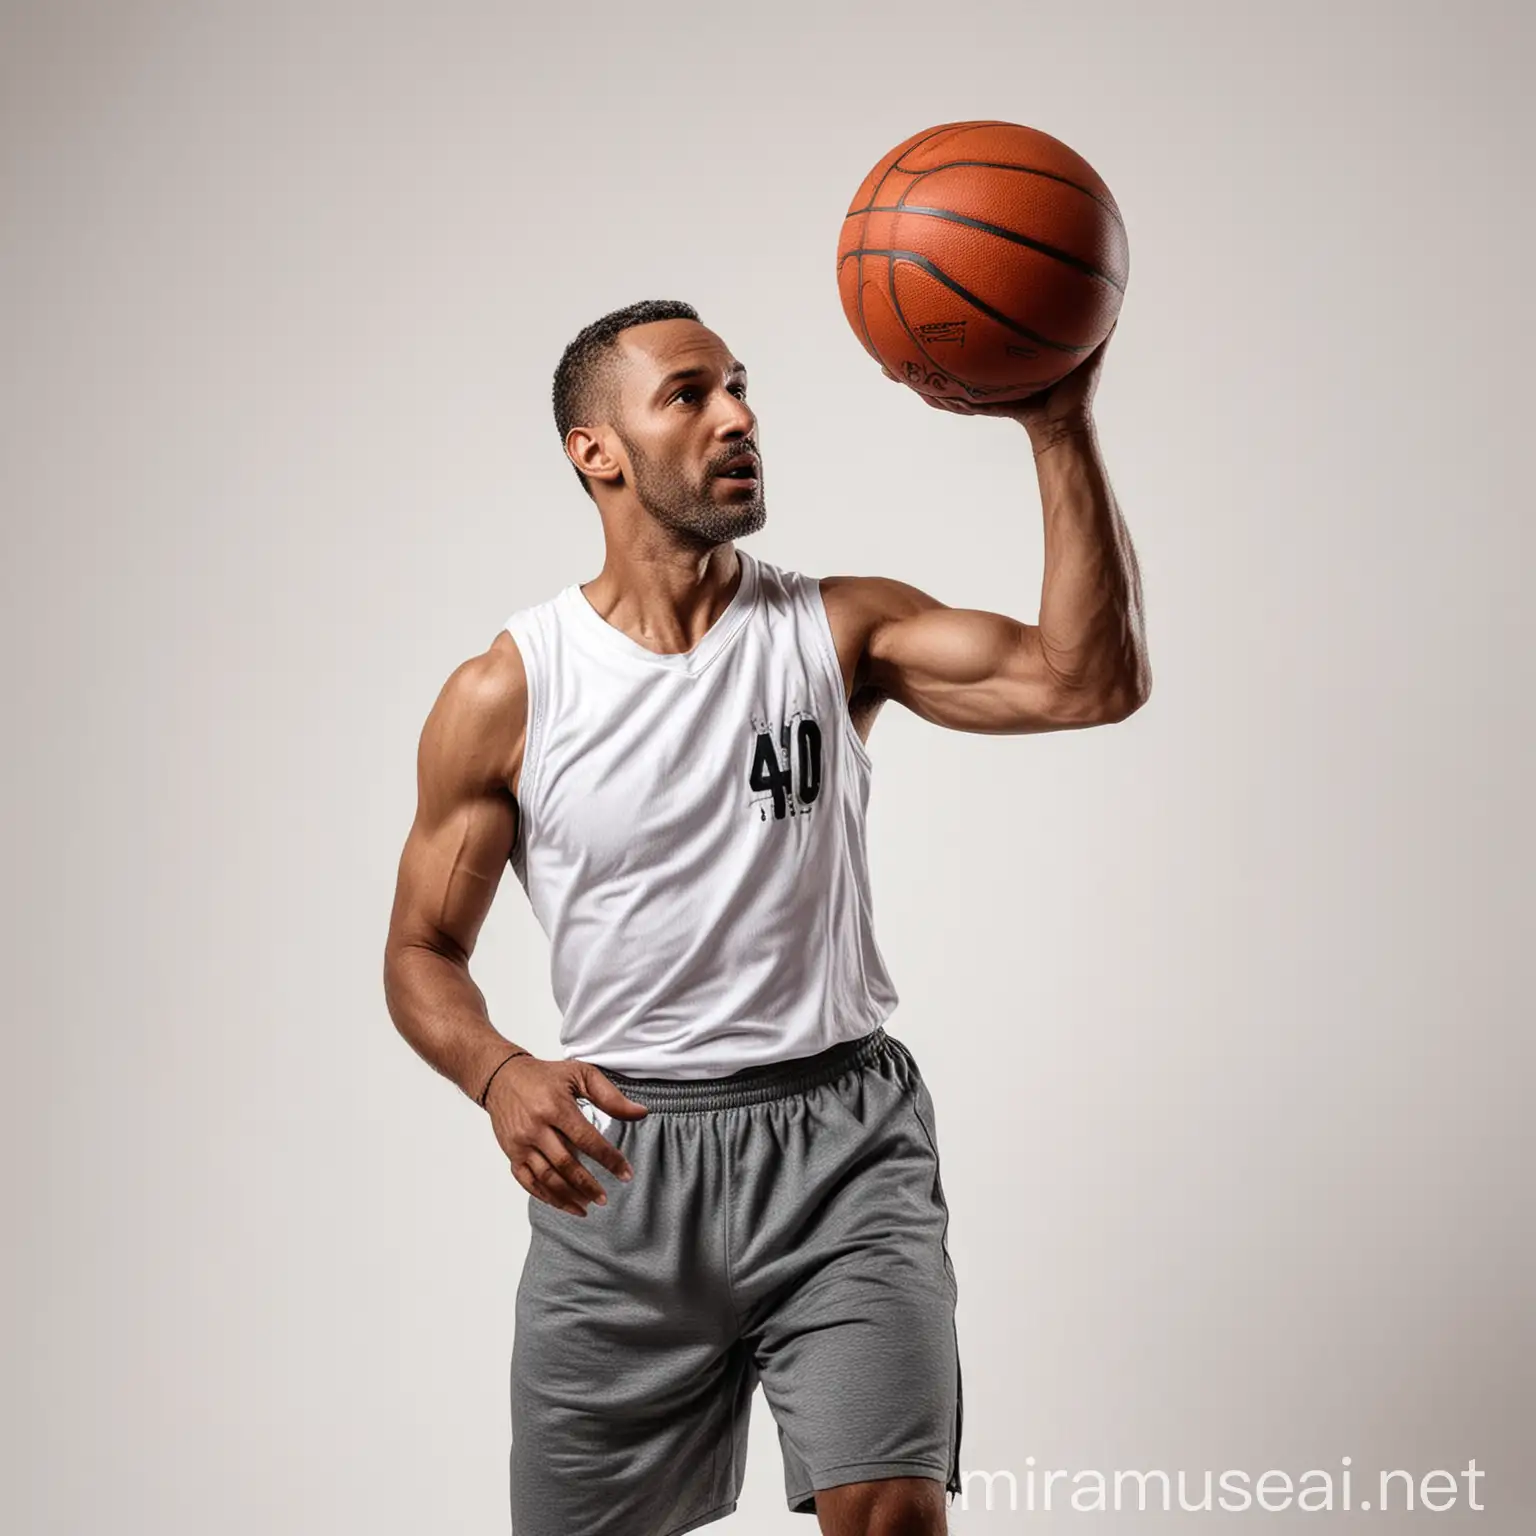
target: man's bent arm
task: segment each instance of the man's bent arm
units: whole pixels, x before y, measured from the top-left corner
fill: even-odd
[[[854,684],[901,703],[934,724],[967,731],[1010,733],[1079,728],[1122,720],[1146,702],[1152,682],[1145,640],[1139,567],[1089,421],[1069,430],[1031,432],[1045,529],[1045,564],[1038,625],[984,610],[953,609],[911,585],[887,578],[823,578],[822,594],[858,650]]]
[[[388,1009],[401,1035],[424,1060],[478,1103],[494,1071],[519,1046],[502,1035],[490,1021],[484,996],[468,971],[467,957],[457,958],[423,944],[403,943],[390,949],[385,967],[385,990]]]
[[[422,1058],[476,1102],[496,1068],[518,1047],[491,1024],[484,996],[467,969],[476,939],[496,893],[517,833],[517,809],[510,785],[526,719],[526,681],[514,643],[501,639],[484,655],[463,664],[446,683],[423,729],[418,757],[418,809],[402,855],[385,951],[384,984],[387,1008],[399,1032]]]
[[[1148,698],[1151,686],[1139,565],[1098,445],[1095,429],[1091,421],[1066,432],[1031,434],[1044,521],[1045,558],[1038,628],[1039,643],[1049,672],[1066,693],[1089,701],[1082,712],[1091,713],[1097,701],[1106,701],[1109,718],[1123,718]]]

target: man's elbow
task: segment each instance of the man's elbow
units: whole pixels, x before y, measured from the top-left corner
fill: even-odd
[[[450,952],[453,944],[442,935],[392,928],[384,947],[382,974],[383,990],[387,1007],[398,1023],[398,1017],[425,956],[432,957],[428,965],[446,960],[452,963],[461,963],[459,956]]]
[[[1076,690],[1064,711],[1068,723],[1075,726],[1096,726],[1122,723],[1146,704],[1151,694],[1151,676],[1145,675],[1090,690]]]

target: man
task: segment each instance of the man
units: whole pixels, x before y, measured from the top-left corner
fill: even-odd
[[[1103,346],[1058,384],[1022,403],[941,408],[1015,419],[1031,438],[1044,508],[1046,567],[1038,627],[987,612],[953,609],[895,579],[806,577],[755,558],[733,543],[764,526],[763,461],[744,368],[688,305],[652,300],[603,317],[571,342],[555,375],[555,415],[565,450],[602,519],[607,558],[597,579],[514,614],[486,651],[452,673],[420,738],[418,810],[401,861],[384,970],[390,1014],[415,1051],[483,1106],[528,1204],[532,1237],[517,1299],[512,1369],[511,1499],[514,1536],[674,1536],[730,1514],[742,1486],[749,1402],[759,1381],[777,1421],[790,1509],[816,1514],[825,1536],[945,1532],[945,1491],[958,1492],[962,1395],[933,1106],[910,1050],[882,1027],[897,1001],[872,929],[864,831],[870,764],[864,740],[886,698],[951,729],[1013,734],[1119,722],[1145,702],[1149,688],[1136,561],[1098,453],[1090,408]],[[564,1059],[540,1060],[493,1027],[467,961],[509,861],[549,937]]]

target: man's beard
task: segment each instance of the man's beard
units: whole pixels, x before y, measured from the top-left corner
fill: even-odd
[[[709,547],[754,534],[765,525],[766,515],[760,462],[757,483],[750,497],[735,496],[728,501],[719,500],[713,490],[714,478],[705,481],[702,489],[688,482],[675,466],[648,457],[621,431],[617,432],[631,461],[633,490],[642,505],[662,526]]]

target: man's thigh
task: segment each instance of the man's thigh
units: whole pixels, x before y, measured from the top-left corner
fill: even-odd
[[[745,1463],[748,1413],[758,1374],[749,1350],[740,1343],[718,1261],[718,1221],[705,1221],[713,1200],[707,1154],[683,1117],[659,1117],[609,1133],[637,1169],[630,1185],[598,1172],[609,1200],[581,1219],[529,1198],[530,1242],[518,1290],[511,1374],[512,1440],[510,1470],[513,1536],[673,1536],[731,1512],[739,1495]]]
[[[798,1512],[816,1508],[816,1494],[832,1488],[884,1479],[919,1478],[957,1489],[961,1410],[961,1376],[955,1320],[957,1288],[946,1245],[948,1214],[942,1191],[932,1104],[909,1052],[896,1041],[862,1073],[807,1096],[790,1118],[762,1113],[735,1145],[732,1167],[746,1197],[759,1182],[763,1191],[733,1234],[737,1299],[746,1304],[748,1338],[779,1430],[787,1501]]]
[[[765,1395],[778,1425],[787,1499],[792,1510],[810,1510],[819,1492],[849,1484],[900,1477],[932,1478],[943,1488],[953,1477],[958,1455],[960,1374],[952,1295],[943,1289],[887,1283],[867,1256],[845,1258],[823,1270],[804,1295],[781,1306],[758,1339],[756,1349]]]

